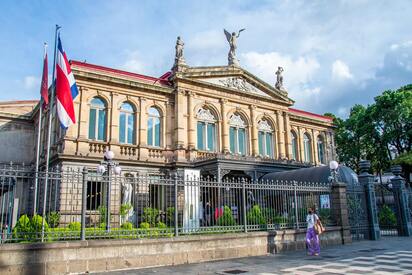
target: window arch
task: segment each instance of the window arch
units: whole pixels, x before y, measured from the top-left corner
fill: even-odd
[[[230,128],[229,127],[230,147],[230,151],[233,153],[242,155],[246,155],[247,153],[247,133],[246,124],[244,120],[241,116],[240,114],[232,114],[229,120]]]
[[[90,101],[89,124],[89,139],[101,141],[106,141],[107,107],[105,101],[99,97],[95,97]]]
[[[320,134],[317,138],[317,146],[318,160],[321,164],[325,164],[325,147],[324,143],[323,138]]]
[[[201,108],[198,111],[196,116],[198,120],[197,125],[197,149],[200,150],[212,151],[216,151],[216,119],[209,109]]]
[[[161,145],[161,118],[160,111],[155,107],[150,107],[148,111],[148,122],[147,137],[147,141],[149,146],[153,146],[160,147]]]
[[[294,160],[298,160],[298,153],[297,155],[298,149],[298,145],[297,136],[295,132],[293,131],[291,131],[291,137],[292,153],[292,159]]]
[[[120,109],[119,122],[119,141],[120,143],[129,144],[135,144],[135,110],[132,105],[128,102],[126,102],[121,105]]]
[[[311,162],[312,160],[311,140],[311,139],[309,135],[310,134],[305,133],[303,136],[304,154],[304,161],[307,162]]]
[[[258,122],[258,139],[259,155],[273,158],[274,156],[274,139],[273,128],[267,120],[263,119]]]

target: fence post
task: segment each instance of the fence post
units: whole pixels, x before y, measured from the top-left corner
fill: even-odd
[[[87,176],[88,172],[86,167],[83,167],[82,176],[82,203],[81,222],[81,239],[83,242],[86,238],[85,233],[85,225],[86,221],[85,219],[86,215],[87,197]]]
[[[293,182],[294,190],[294,207],[295,209],[296,229],[299,229],[299,223],[298,212],[297,195],[297,182],[295,181]]]
[[[391,184],[392,182],[395,204],[398,223],[398,234],[401,236],[412,236],[412,227],[408,205],[408,195],[407,191],[405,187],[405,183],[404,179],[400,176],[402,169],[400,165],[395,165],[390,168],[395,177],[391,179]]]
[[[174,182],[174,205],[175,209],[174,214],[174,226],[175,236],[178,236],[178,174],[176,171]]]
[[[360,169],[360,173],[358,177],[360,184],[364,186],[364,189],[366,193],[366,200],[367,210],[369,225],[369,239],[374,240],[378,240],[380,237],[380,231],[377,210],[376,205],[376,201],[374,181],[374,176],[368,173],[371,166],[370,161],[362,160],[359,164]]]
[[[346,192],[346,183],[340,182],[332,182],[332,198],[331,202],[332,210],[332,216],[335,217],[337,225],[341,227],[342,240],[342,244],[352,243],[348,213],[347,199]]]
[[[242,178],[242,208],[243,212],[244,228],[244,232],[247,233],[247,224],[246,207],[246,182],[244,178]]]

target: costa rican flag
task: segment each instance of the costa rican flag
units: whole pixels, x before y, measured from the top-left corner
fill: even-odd
[[[58,41],[57,57],[56,66],[56,103],[58,116],[61,124],[62,128],[67,128],[71,125],[76,124],[75,115],[73,100],[78,96],[78,91],[73,74],[70,67],[65,51],[63,49],[59,34]]]

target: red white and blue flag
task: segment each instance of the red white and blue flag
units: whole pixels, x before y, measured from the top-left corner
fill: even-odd
[[[48,93],[48,59],[46,49],[47,45],[45,44],[44,56],[43,65],[42,79],[40,92],[43,100],[43,109],[47,108],[48,104],[49,104]]]
[[[73,74],[70,67],[66,54],[63,49],[61,41],[59,35],[58,40],[57,56],[56,67],[56,103],[58,115],[62,128],[67,128],[71,125],[76,123],[74,107],[73,101],[78,96],[78,91]]]

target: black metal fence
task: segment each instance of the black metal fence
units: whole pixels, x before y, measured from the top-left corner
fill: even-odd
[[[334,224],[330,211],[331,205],[331,184],[325,183],[275,181],[255,182],[240,178],[223,181],[206,178],[161,175],[157,174],[140,175],[132,172],[118,176],[110,173],[100,174],[93,171],[68,169],[63,171],[55,170],[48,173],[34,173],[12,167],[0,168],[1,191],[0,196],[2,234],[2,242],[20,242],[53,241],[75,239],[119,238],[130,239],[152,237],[167,237],[185,234],[212,234],[230,232],[300,228],[306,227],[307,207],[314,207],[325,224]],[[33,200],[35,193],[37,200]]]
[[[354,240],[360,240],[369,238],[369,219],[367,211],[367,204],[365,188],[363,185],[360,184],[356,185],[348,185],[346,191],[348,210],[348,215],[352,238]]]
[[[391,185],[385,184],[375,184],[376,204],[376,208],[377,206],[379,224],[381,236],[398,236],[398,220],[397,222],[398,217],[396,213],[395,200],[393,191],[390,186]]]

